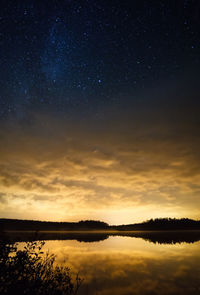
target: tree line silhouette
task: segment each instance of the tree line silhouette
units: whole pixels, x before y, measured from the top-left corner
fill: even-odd
[[[114,225],[110,226],[108,223],[102,221],[96,220],[84,220],[77,222],[58,222],[40,221],[30,220],[8,219],[0,219],[0,231],[76,231],[99,230],[105,230],[130,231],[134,231],[141,230],[139,231],[154,230],[159,230],[163,231],[168,230],[200,230],[200,221],[186,218],[177,219],[175,218],[157,218],[155,219],[151,219],[147,221],[140,223],[131,224],[123,225]]]
[[[122,230],[131,230],[129,231],[136,230],[162,230],[160,231],[169,230],[200,230],[200,221],[194,220],[187,218],[175,219],[177,218],[157,218],[155,219],[151,219],[147,221],[141,223],[131,224],[126,225],[112,226],[113,229]]]
[[[107,223],[100,221],[92,220],[88,220],[76,222],[58,222],[40,221],[30,220],[10,219],[0,219],[0,231],[18,230],[25,231],[59,231],[66,231],[71,230],[69,231],[84,230],[103,230],[109,228],[109,226]]]

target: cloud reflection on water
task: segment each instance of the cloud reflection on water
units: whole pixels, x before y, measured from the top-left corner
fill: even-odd
[[[101,294],[109,295],[114,294],[119,295],[136,294],[140,295],[147,294],[199,294],[200,286],[200,271],[199,267],[200,263],[200,254],[199,250],[200,242],[192,244],[160,245],[147,242],[141,239],[126,237],[112,237],[101,242],[87,243],[82,243],[75,241],[48,241],[44,247],[55,253],[59,264],[63,263],[70,267],[74,273],[79,272],[80,276],[84,278],[84,282],[79,294]]]

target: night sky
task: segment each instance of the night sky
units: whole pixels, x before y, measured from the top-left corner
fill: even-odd
[[[50,1],[11,1],[7,0],[0,3],[0,54],[1,58],[0,75],[0,217],[66,221],[76,221],[82,219],[100,219],[113,224],[134,222],[157,217],[189,217],[199,219],[200,215],[200,65],[200,2],[196,0],[145,0],[120,1],[116,0]]]

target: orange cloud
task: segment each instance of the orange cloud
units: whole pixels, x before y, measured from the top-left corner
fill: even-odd
[[[166,117],[155,119],[151,113],[147,115],[143,112],[132,117],[134,112],[130,112],[126,109],[122,111],[117,110],[112,113],[107,109],[102,124],[93,118],[89,119],[80,126],[73,120],[62,118],[55,118],[51,115],[34,115],[34,123],[26,128],[19,125],[6,125],[1,129],[0,164],[0,213],[2,217],[11,217],[53,220],[78,220],[83,218],[102,219],[111,223],[128,223],[153,217],[160,217],[164,216],[179,217],[185,216],[197,218],[200,213],[199,185],[200,181],[199,156],[197,149],[199,145],[199,138],[193,133],[189,133],[190,129],[194,131],[194,125],[186,127],[182,116],[178,119],[184,124],[166,122]]]

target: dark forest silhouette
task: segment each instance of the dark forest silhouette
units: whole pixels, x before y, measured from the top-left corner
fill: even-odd
[[[104,230],[108,228],[110,227],[107,223],[99,221],[89,220],[82,221],[76,222],[55,222],[41,221],[29,220],[9,219],[0,219],[0,230],[15,230],[44,231],[55,231],[60,230],[58,231],[88,230]]]
[[[140,223],[131,224],[123,225],[113,225],[111,226],[105,222],[93,220],[88,220],[76,222],[58,222],[40,221],[30,220],[8,219],[0,219],[0,231],[8,231],[12,230],[31,231],[72,231],[103,230],[109,230],[126,231],[149,230],[200,230],[200,221],[198,221],[186,218],[179,219],[173,218],[159,218],[155,219],[151,219],[147,221]]]
[[[102,241],[112,236],[125,236],[138,238],[142,238],[150,242],[163,244],[172,244],[184,242],[193,243],[200,240],[200,221],[185,218],[181,219],[161,218],[163,219],[152,219],[142,223],[114,226],[109,226],[106,222],[88,220],[75,223],[63,222],[49,222],[25,220],[5,219],[0,219],[1,233],[6,233],[10,240],[19,242],[21,241],[28,242],[26,241],[47,240],[76,240],[80,242],[95,242]]]
[[[175,218],[158,218],[156,219],[151,219],[147,221],[141,223],[131,224],[126,225],[112,226],[113,229],[122,230],[131,230],[129,231],[138,230],[163,230],[161,231],[168,230],[200,230],[200,221],[198,221],[186,218],[177,219]]]

